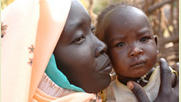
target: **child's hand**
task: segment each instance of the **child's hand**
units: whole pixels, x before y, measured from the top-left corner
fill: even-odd
[[[179,100],[179,94],[178,96],[179,92],[178,93],[179,89],[179,73],[177,77],[176,75],[176,83],[173,87],[172,84],[173,81],[171,80],[175,80],[175,78],[173,79],[171,78],[172,74],[171,70],[170,70],[166,60],[162,58],[161,57],[160,61],[161,83],[159,92],[157,97],[155,101],[156,102],[178,102]],[[140,85],[135,82],[128,82],[128,86],[133,92],[139,101],[140,102],[149,102],[148,96],[146,94],[144,90]],[[179,64],[176,64],[176,67],[174,68],[178,74],[179,70]]]

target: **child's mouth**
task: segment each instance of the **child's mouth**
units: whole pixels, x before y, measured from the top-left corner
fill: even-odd
[[[146,62],[147,61],[139,61],[129,66],[132,68],[139,68],[144,66]]]

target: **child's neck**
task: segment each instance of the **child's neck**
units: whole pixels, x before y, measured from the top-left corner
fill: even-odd
[[[147,74],[144,79],[143,81],[141,78],[142,77],[136,78],[131,78],[120,76],[118,76],[118,80],[122,83],[126,85],[128,81],[134,81],[141,85],[143,87],[147,84],[146,80],[147,82],[149,80],[152,73],[154,69],[153,67]]]

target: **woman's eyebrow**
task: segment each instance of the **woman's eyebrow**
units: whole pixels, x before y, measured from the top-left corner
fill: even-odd
[[[76,27],[74,28],[78,28],[84,26],[85,22],[87,23],[85,24],[90,24],[92,27],[91,22],[91,21],[90,17],[86,17],[88,18],[81,20],[77,20],[76,23],[72,24],[73,25]]]
[[[82,20],[78,20],[72,24],[71,25],[71,26],[75,26],[76,29],[81,26],[83,25],[83,21]]]

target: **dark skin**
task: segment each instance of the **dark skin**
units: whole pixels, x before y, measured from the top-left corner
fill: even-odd
[[[149,102],[149,99],[141,85],[135,82],[134,83],[135,78],[140,76],[149,71],[152,67],[156,61],[156,45],[157,41],[156,38],[152,37],[152,33],[151,28],[146,17],[142,12],[138,11],[133,8],[130,8],[126,10],[119,14],[120,10],[118,10],[112,13],[108,13],[105,18],[104,21],[104,28],[102,33],[105,33],[105,37],[104,40],[108,46],[108,52],[111,57],[112,62],[113,61],[113,65],[118,74],[119,81],[124,82],[123,80],[127,80],[126,81],[128,88],[130,88],[137,98],[139,102]],[[160,59],[160,63],[161,83],[158,95],[155,101],[156,102],[178,102],[178,91],[179,81],[178,76],[174,75],[173,74],[170,70],[168,65],[165,59],[161,58],[163,59]],[[135,69],[129,70],[129,68],[125,63],[129,65],[130,65],[131,61],[128,63],[131,58],[137,57],[138,59],[142,57],[150,61],[153,61],[149,64],[146,60],[146,64],[138,65],[138,67],[134,68],[141,72],[137,72],[133,70]],[[178,72],[179,65],[177,64],[175,68],[175,69],[178,74],[179,70]],[[115,42],[111,43],[111,42],[112,41],[108,39],[113,39],[116,38]],[[120,60],[121,64],[125,66],[119,65],[118,60]],[[131,73],[136,75],[128,75]],[[144,31],[142,33],[138,32],[140,31]],[[121,72],[122,69],[125,72]],[[129,58],[125,58],[124,56],[128,57]],[[145,69],[142,68],[143,65]],[[144,36],[146,36],[146,40],[145,38]],[[128,69],[129,71],[130,73],[128,73]],[[119,23],[122,22],[123,24]],[[119,16],[114,16],[117,15]],[[149,52],[152,51],[154,52]],[[129,81],[132,80],[134,81]]]
[[[99,92],[104,89],[108,86],[111,80],[109,73],[111,72],[112,68],[109,57],[105,54],[106,46],[106,45],[95,37],[91,30],[91,21],[90,17],[87,12],[78,1],[74,0],[72,2],[72,3],[70,11],[63,31],[54,51],[56,62],[59,69],[60,70],[65,74],[70,82],[86,91],[86,92],[95,93]]]
[[[128,81],[133,80],[135,81],[142,76],[149,72],[155,64],[157,59],[157,40],[155,36],[153,35],[151,27],[145,14],[140,10],[136,8],[129,6],[128,7],[120,8],[116,8],[108,13],[105,17],[104,20],[104,24],[105,24],[103,28],[105,33],[104,36],[105,42],[108,46],[108,53],[111,59],[114,68],[118,76],[119,81],[120,81],[126,84],[127,82]]]

